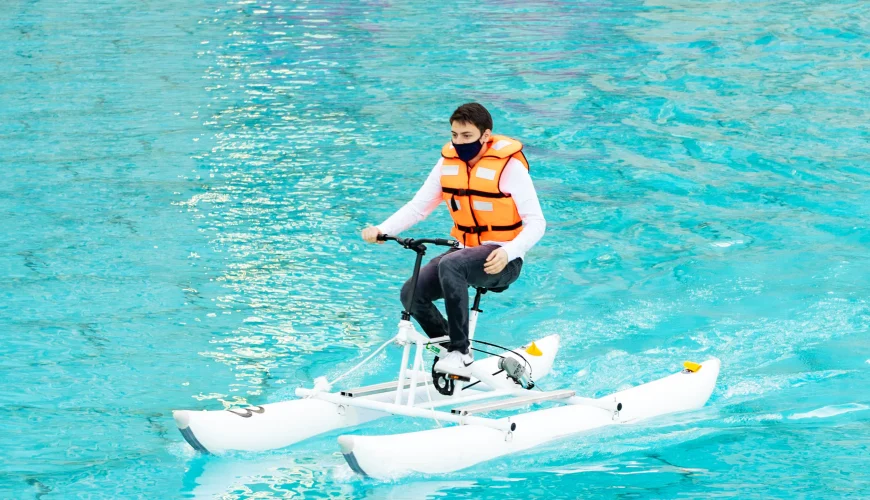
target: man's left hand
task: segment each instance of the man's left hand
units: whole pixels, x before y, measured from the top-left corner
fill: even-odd
[[[484,271],[488,274],[496,274],[502,271],[508,263],[508,256],[506,250],[499,248],[489,254],[484,265]]]

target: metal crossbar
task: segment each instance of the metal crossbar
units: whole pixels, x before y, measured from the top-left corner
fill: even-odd
[[[465,415],[470,415],[476,413],[482,413],[491,411],[518,407],[540,402],[555,400],[566,399],[575,396],[576,392],[572,390],[561,390],[559,391],[540,392],[499,401],[483,403],[456,408],[451,410],[452,414]]]
[[[507,432],[515,430],[517,426],[506,419],[493,419],[462,415],[457,415],[432,409],[426,409],[404,405],[399,405],[367,399],[351,398],[337,394],[299,388],[295,391],[297,396],[314,398],[330,402],[339,406],[345,405],[379,411],[392,414],[423,418],[430,418],[462,425],[479,425],[493,428]]]
[[[393,391],[398,388],[399,382],[397,381],[392,381],[378,384],[340,391],[340,395],[348,397],[359,397]],[[423,380],[420,380],[421,384],[424,379],[426,383],[431,383],[432,379],[431,374],[427,373],[419,375]],[[404,387],[406,390],[410,385],[410,380],[406,380]]]

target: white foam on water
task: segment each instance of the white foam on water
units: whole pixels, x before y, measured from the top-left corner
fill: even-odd
[[[582,473],[593,472],[609,472],[617,470],[615,467],[611,467],[602,465],[591,465],[587,466],[583,466],[575,468],[554,469],[550,472],[561,475],[565,475]]]
[[[229,195],[221,193],[211,192],[208,192],[195,195],[189,200],[185,202],[179,202],[178,205],[194,206],[201,202],[208,203],[222,203],[229,202],[231,199]]]
[[[778,390],[784,387],[788,382],[781,379],[761,379],[759,380],[749,380],[741,381],[727,388],[723,396],[726,400],[737,396],[760,395]]]
[[[779,421],[784,419],[783,415],[778,413],[768,413],[770,414],[754,415],[745,415],[728,417],[723,420],[725,423],[736,424],[750,422]]]
[[[789,374],[742,380],[732,384],[726,388],[723,396],[726,400],[732,398],[766,394],[772,392],[778,391],[790,387],[800,387],[812,383],[827,379],[844,375],[849,373],[849,371],[841,370],[825,370],[823,371],[808,372],[797,374]]]
[[[621,350],[616,349],[618,350],[612,350],[606,353],[605,358],[609,360],[623,357],[628,355],[628,352]]]
[[[826,418],[852,412],[866,410],[870,409],[870,406],[856,403],[848,403],[850,404],[826,406],[806,413],[799,413],[789,416],[788,419],[793,420],[812,418]]]
[[[620,475],[633,475],[642,474],[657,473],[661,471],[657,469],[651,469],[649,470],[638,471],[620,472],[614,472],[611,474]]]
[[[739,245],[744,243],[744,241],[742,240],[735,240],[733,241],[719,241],[710,243],[711,246],[722,248],[726,248],[735,245]]]

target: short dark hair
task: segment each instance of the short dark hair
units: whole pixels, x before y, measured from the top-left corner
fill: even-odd
[[[450,118],[450,123],[456,122],[467,123],[471,124],[477,127],[482,135],[487,129],[492,130],[493,124],[492,117],[485,107],[478,103],[471,102],[459,106],[453,113]]]

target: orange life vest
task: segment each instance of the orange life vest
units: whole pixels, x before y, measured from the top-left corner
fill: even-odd
[[[442,149],[441,185],[443,198],[447,205],[454,223],[451,235],[468,247],[478,246],[483,241],[511,241],[521,232],[522,221],[513,198],[499,190],[499,183],[503,170],[512,158],[518,159],[528,170],[528,163],[522,152],[522,143],[501,135],[493,135],[484,154],[476,164],[471,168],[458,157],[452,143],[448,142]]]

